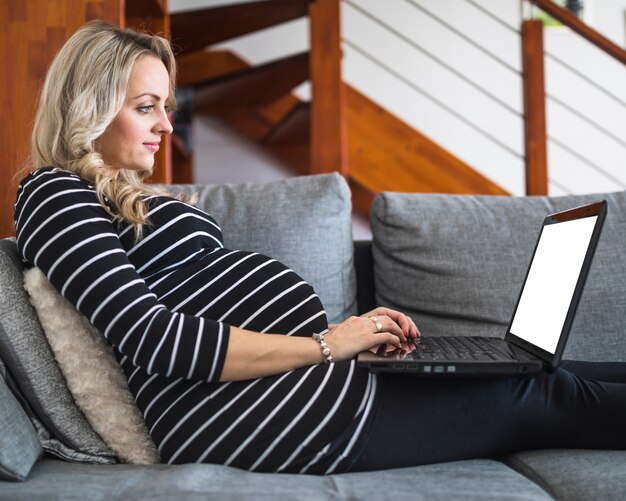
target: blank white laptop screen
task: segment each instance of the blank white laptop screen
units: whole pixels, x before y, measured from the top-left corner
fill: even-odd
[[[571,302],[597,218],[594,216],[581,219],[545,225],[542,232],[510,329],[511,333],[551,353],[555,352]]]

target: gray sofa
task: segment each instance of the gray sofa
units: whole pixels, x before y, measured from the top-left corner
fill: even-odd
[[[543,216],[547,213],[605,197],[609,203],[607,220],[565,355],[569,359],[625,361],[626,355],[626,192],[589,196],[537,198],[386,194],[377,197],[371,211],[372,242],[352,242],[350,194],[344,180],[335,174],[265,183],[198,187],[181,185],[174,190],[199,191],[199,205],[213,214],[223,227],[226,247],[256,250],[281,259],[313,284],[327,309],[330,322],[366,310],[378,302],[411,313],[423,332],[438,333],[503,335]],[[252,473],[218,465],[134,465],[118,463],[114,452],[95,433],[72,399],[22,285],[22,265],[11,238],[0,241],[0,382],[0,499],[261,499],[525,499],[626,499],[626,451],[566,450],[523,451],[506,457],[485,458],[368,473],[339,474],[323,477],[300,475]]]

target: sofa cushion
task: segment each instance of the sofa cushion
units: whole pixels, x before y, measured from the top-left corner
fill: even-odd
[[[543,450],[518,453],[506,458],[507,464],[538,484],[556,499],[562,499],[570,501],[586,501],[591,499],[614,500],[621,500],[626,499],[626,451],[570,450]]]
[[[55,498],[62,499],[67,496],[76,499],[87,498],[91,500],[132,499],[170,500],[174,499],[263,500],[357,500],[364,499],[423,500],[440,499],[489,500],[547,500],[552,499],[535,484],[501,463],[493,460],[475,460],[373,472],[319,476],[295,474],[267,474],[244,471],[227,466],[204,464],[138,466],[121,464],[101,466],[68,464],[53,460],[43,460],[36,464],[27,483],[17,485],[7,484],[0,487],[7,498],[28,499],[32,497],[42,497],[42,493],[54,493]]]
[[[413,316],[422,332],[433,335],[482,335],[502,337],[505,333],[544,217],[548,214],[603,198],[608,200],[608,214],[565,352],[563,357],[584,360],[626,360],[626,344],[622,341],[626,326],[626,296],[624,289],[626,266],[626,191],[617,193],[555,197],[513,197],[384,193],[375,199],[371,213],[375,275],[378,302],[401,310]]]
[[[0,479],[9,480],[25,480],[33,466],[42,453],[42,448],[36,432],[24,411],[7,386],[5,380],[7,376],[6,369],[0,360]]]
[[[210,213],[220,225],[223,232],[225,247],[235,249],[250,250],[268,255],[281,261],[295,271],[313,286],[326,309],[329,322],[337,322],[356,312],[356,288],[353,264],[353,252],[350,191],[342,177],[337,174],[296,177],[273,182],[197,186],[193,185],[177,185],[164,187],[175,194],[181,191],[189,193],[199,192],[198,207]]]
[[[15,379],[17,385],[38,420],[46,428],[41,430],[44,449],[70,460],[104,463],[115,462],[115,454],[106,445],[90,426],[72,398],[26,293],[23,286],[23,268],[13,240],[4,238],[0,243],[0,343],[0,356]]]
[[[150,436],[145,422],[128,387],[127,380],[115,356],[112,348],[101,333],[65,298],[60,294],[39,268],[34,267],[24,272],[24,284],[47,339],[73,398],[91,426],[122,461],[137,464],[148,464],[160,462],[157,450]]]

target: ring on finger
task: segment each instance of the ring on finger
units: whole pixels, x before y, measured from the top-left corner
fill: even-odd
[[[375,316],[370,316],[369,318],[375,325],[376,329],[376,333],[379,333],[383,331],[383,326],[381,321]]]

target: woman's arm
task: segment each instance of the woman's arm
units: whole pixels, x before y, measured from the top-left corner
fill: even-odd
[[[248,379],[276,374],[324,362],[325,358],[322,354],[319,343],[312,338],[269,334],[262,334],[231,327],[228,348],[220,380],[224,381]],[[420,334],[413,321],[407,316],[397,311],[386,308],[378,308],[360,317],[351,317],[339,324],[331,324],[325,336],[325,340],[335,361],[349,360],[359,353],[385,344],[389,344],[399,348],[410,338],[415,338]],[[381,332],[376,332],[377,328],[369,316],[376,316],[384,328]]]
[[[241,330],[223,323],[170,311],[160,303],[130,262],[108,215],[100,205],[92,189],[87,189],[79,178],[62,171],[41,170],[21,189],[16,207],[16,224],[18,248],[26,260],[41,268],[58,290],[101,331],[116,348],[148,373],[206,381],[250,379],[284,372],[324,361],[318,341],[305,337],[264,334]],[[396,346],[413,332],[408,320],[400,313],[385,309],[378,309],[362,317],[352,317],[330,329],[325,338],[335,361],[350,359],[360,352],[387,343]],[[367,317],[376,314],[384,327],[383,332],[377,333],[375,323]]]

